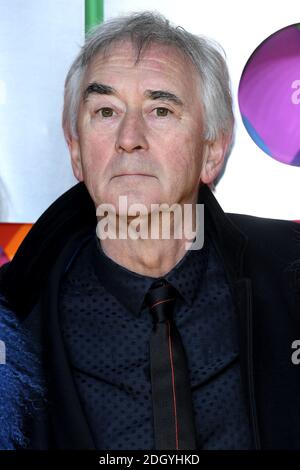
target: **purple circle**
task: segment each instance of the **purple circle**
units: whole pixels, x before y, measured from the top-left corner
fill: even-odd
[[[239,106],[243,121],[247,131],[256,144],[266,153],[278,161],[291,165],[300,166],[300,25],[296,24],[284,28],[274,33],[261,43],[250,57],[243,71],[239,86],[238,95]]]

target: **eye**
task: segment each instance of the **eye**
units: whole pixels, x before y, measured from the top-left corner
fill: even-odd
[[[156,114],[159,117],[165,117],[170,113],[171,113],[173,112],[168,109],[169,108],[161,107],[157,107],[159,108],[155,108]]]
[[[97,114],[100,113],[103,118],[108,118],[113,116],[114,112],[112,108],[106,107],[104,107],[102,108],[98,110],[97,109]]]

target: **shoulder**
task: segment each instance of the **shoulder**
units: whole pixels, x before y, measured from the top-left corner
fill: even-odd
[[[279,235],[284,234],[288,232],[293,232],[298,234],[298,240],[300,243],[300,224],[294,221],[290,221],[286,220],[265,218],[251,215],[232,213],[226,213],[230,220],[241,228],[247,231],[250,235],[251,233],[256,234],[259,232],[268,234],[270,233],[274,233],[275,230]]]
[[[14,449],[26,447],[28,443],[28,436],[26,436],[25,425],[26,420],[38,412],[38,407],[42,404],[44,393],[44,386],[41,373],[39,358],[35,352],[28,333],[13,311],[11,310],[1,289],[1,281],[0,283],[0,449]]]
[[[233,224],[246,236],[248,243],[248,250],[252,255],[255,253],[265,256],[275,256],[277,259],[287,263],[296,262],[300,262],[300,223],[278,219],[265,218],[241,214],[225,213]]]

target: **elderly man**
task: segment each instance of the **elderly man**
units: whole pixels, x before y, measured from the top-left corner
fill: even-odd
[[[74,173],[79,182],[52,204],[34,225],[11,262],[2,267],[2,289],[12,310],[18,315],[34,339],[48,385],[48,405],[40,416],[31,421],[31,448],[106,449],[251,449],[300,448],[297,415],[299,409],[300,371],[292,360],[292,344],[300,335],[299,303],[300,231],[297,223],[224,213],[213,195],[212,186],[220,174],[231,143],[234,120],[227,67],[217,45],[173,26],[161,15],[143,12],[111,20],[93,29],[66,77],[63,126]],[[128,229],[136,219],[135,203],[146,209],[138,220],[148,236],[128,236],[106,236],[102,227],[106,207],[116,208],[107,218],[114,229]],[[173,205],[183,209],[190,207],[194,231],[175,236],[175,231],[180,225],[171,209]],[[162,229],[162,215],[170,215],[171,237],[152,236],[151,229]],[[205,241],[195,249],[199,224],[193,220],[204,206],[204,219],[199,222]],[[127,205],[119,204],[122,195]]]

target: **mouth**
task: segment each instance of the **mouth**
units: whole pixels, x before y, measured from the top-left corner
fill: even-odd
[[[129,176],[138,176],[151,177],[152,175],[137,173],[124,173],[126,174],[117,175],[114,177]]]

